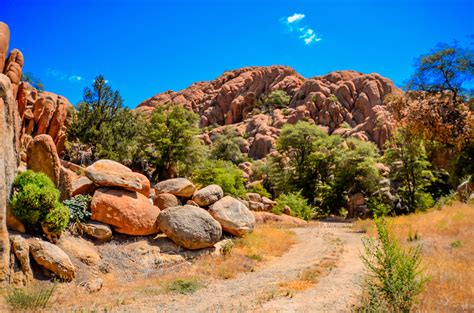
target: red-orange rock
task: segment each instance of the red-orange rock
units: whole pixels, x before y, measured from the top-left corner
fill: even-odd
[[[181,203],[179,199],[174,195],[169,193],[161,193],[156,195],[154,201],[154,205],[161,209],[159,210],[164,210],[168,208],[177,206],[181,205]]]
[[[61,165],[56,149],[56,147],[51,137],[48,135],[37,135],[29,145],[27,151],[27,167],[32,170],[36,172],[42,172],[46,174],[54,183],[58,187],[60,183]]]
[[[147,197],[151,196],[150,195],[150,191],[151,185],[150,187],[150,182],[146,176],[140,173],[134,172],[135,177],[137,177],[140,182],[140,183],[142,186],[142,188],[137,190],[137,191]]]
[[[8,51],[10,35],[10,31],[6,23],[0,22],[0,73],[3,73],[4,71],[5,62]]]
[[[116,232],[131,235],[148,235],[158,233],[157,218],[160,212],[159,208],[151,204],[147,197],[135,191],[131,191],[119,189],[105,188],[100,188],[95,191],[91,204],[92,220],[104,223],[113,226]]]
[[[135,173],[125,166],[117,162],[110,160],[99,160],[94,163],[86,168],[85,172],[87,177],[97,185],[102,186],[118,187],[129,190],[133,191],[137,191],[142,190],[143,187],[141,183],[141,179],[137,177]]]

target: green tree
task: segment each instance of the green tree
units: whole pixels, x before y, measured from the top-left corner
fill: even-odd
[[[196,146],[199,144],[195,136],[199,131],[196,124],[198,119],[197,115],[178,105],[169,104],[160,106],[153,111],[148,131],[148,137],[150,141],[151,148],[149,150],[150,163],[154,165],[155,169],[152,175],[152,179],[161,180],[176,177],[177,173],[177,167],[179,163],[188,164],[193,161],[196,154]]]
[[[259,107],[263,110],[271,113],[275,109],[280,108],[284,108],[288,106],[291,100],[291,97],[283,90],[274,90],[264,97],[262,99],[259,103],[260,103]]]
[[[454,103],[458,98],[468,87],[474,76],[474,54],[472,49],[462,47],[459,43],[455,42],[452,44],[440,43],[427,54],[416,59],[415,64],[415,72],[407,84],[407,88],[413,90],[418,90],[430,92],[441,92],[448,91],[452,93]]]
[[[93,162],[98,159],[103,158],[111,159],[129,165],[143,152],[143,139],[146,132],[145,122],[142,117],[123,107],[123,101],[118,91],[113,91],[103,76],[99,74],[94,81],[91,88],[85,88],[82,101],[77,106],[77,111],[72,114],[72,124],[68,129],[68,151],[69,157],[73,159],[84,151],[75,151],[89,149],[91,153],[90,159],[86,162]]]
[[[431,184],[433,175],[430,169],[431,165],[427,159],[425,148],[422,140],[416,137],[411,135],[403,129],[399,129],[390,141],[387,142],[384,157],[386,164],[391,164],[391,179],[401,182],[401,186],[397,191],[404,205],[407,209],[406,213],[413,212],[417,210],[424,210],[433,204],[432,197],[423,190]]]
[[[225,127],[222,133],[217,135],[217,137],[213,143],[211,147],[210,156],[215,159],[219,159],[223,160],[230,161],[235,164],[239,164],[245,160],[245,156],[241,151],[241,147],[244,145],[245,141],[237,132],[234,128],[230,127]]]
[[[199,166],[193,173],[192,178],[193,182],[197,183],[202,187],[212,184],[216,184],[222,187],[223,190],[226,195],[231,195],[240,197],[246,195],[245,180],[243,177],[243,172],[234,164],[228,161],[220,160],[208,160],[199,165]]]

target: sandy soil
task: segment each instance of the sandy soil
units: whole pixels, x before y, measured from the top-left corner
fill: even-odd
[[[190,295],[152,295],[114,309],[118,312],[267,312],[337,312],[348,311],[356,300],[363,269],[363,265],[360,259],[360,253],[362,248],[361,239],[362,235],[354,232],[348,224],[328,223],[317,223],[310,227],[293,229],[299,241],[283,256],[270,261],[254,272],[241,274],[236,279],[212,281],[205,287]],[[280,284],[297,279],[301,272],[318,264],[325,259],[334,259],[337,266],[321,277],[318,283],[305,290],[288,292],[283,291]]]

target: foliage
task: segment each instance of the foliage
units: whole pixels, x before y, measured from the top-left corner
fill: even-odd
[[[384,157],[386,164],[391,164],[391,179],[401,182],[401,187],[396,191],[402,200],[402,204],[406,207],[406,212],[395,212],[398,213],[406,213],[413,212],[417,210],[424,210],[435,203],[429,194],[425,192],[425,188],[429,186],[433,178],[433,174],[430,170],[430,164],[427,159],[426,152],[424,146],[423,141],[414,136],[410,136],[404,129],[400,129],[387,144]]]
[[[152,175],[153,179],[160,180],[171,178],[176,175],[176,168],[179,162],[186,164],[194,160],[192,156],[196,154],[195,146],[199,145],[195,137],[198,132],[196,124],[198,118],[196,114],[187,110],[181,106],[172,104],[160,106],[154,110],[151,119],[148,130],[148,135],[152,148],[148,152],[151,164],[155,165],[155,170]]]
[[[216,139],[211,146],[210,157],[214,159],[219,159],[232,162],[237,165],[241,163],[245,160],[245,156],[241,151],[241,147],[244,145],[245,141],[237,132],[234,128],[230,127],[225,127],[222,133],[217,135]]]
[[[458,95],[465,91],[474,77],[474,53],[471,48],[462,47],[459,43],[455,42],[451,44],[440,43],[426,55],[423,55],[416,59],[415,64],[415,72],[412,76],[407,85],[408,89],[415,90],[420,90],[430,92],[439,92],[448,91],[452,93],[455,102]]]
[[[27,288],[23,289],[17,288],[8,289],[5,298],[6,302],[10,308],[14,311],[23,310],[28,310],[34,311],[44,309],[47,305],[56,288],[56,282],[50,287],[38,286],[31,288]]]
[[[314,210],[308,204],[306,199],[302,196],[300,192],[294,193],[282,194],[276,199],[277,205],[272,209],[273,213],[277,214],[281,214],[285,206],[291,207],[291,214],[302,219],[307,220],[311,220],[314,216]]]
[[[262,99],[258,104],[259,104],[260,109],[266,112],[273,112],[274,109],[283,108],[287,107],[291,101],[291,97],[283,90],[274,90],[264,97]]]
[[[36,77],[31,73],[27,72],[23,72],[22,74],[21,81],[29,83],[30,85],[38,90],[44,90],[44,85],[42,81]]]
[[[269,198],[271,198],[271,194],[267,191],[261,183],[262,182],[257,182],[250,185],[249,192],[256,193],[262,196]]]
[[[226,195],[241,196],[245,195],[246,191],[244,184],[245,182],[241,170],[231,162],[220,160],[209,160],[204,162],[193,172],[192,179],[194,182],[202,186],[214,184],[220,185]]]
[[[59,232],[63,230],[67,227],[69,220],[69,212],[59,201],[60,194],[49,177],[42,173],[37,173],[29,170],[18,175],[15,179],[13,185],[13,195],[10,204],[14,215],[24,222],[32,226],[39,226],[44,222],[52,231]]]
[[[390,203],[386,203],[389,201],[385,201],[382,194],[378,194],[369,198],[367,202],[368,207],[374,216],[375,217],[382,217],[386,216],[391,215],[392,211],[392,207]]]
[[[182,294],[188,294],[193,293],[202,288],[203,287],[203,283],[199,280],[194,278],[180,278],[174,280],[170,282],[166,285],[166,289],[170,292]]]
[[[91,200],[92,199],[90,195],[77,195],[71,198],[64,201],[63,204],[69,208],[70,212],[70,222],[73,223],[78,222],[85,221],[91,217],[91,213],[89,209]]]
[[[141,116],[132,112],[127,108],[123,108],[123,101],[118,91],[113,91],[103,76],[99,74],[93,82],[92,88],[88,87],[84,90],[83,99],[77,106],[77,111],[72,114],[72,124],[68,129],[67,137],[70,144],[67,146],[71,148],[73,144],[82,144],[81,150],[88,148],[91,153],[90,162],[103,158],[114,160],[123,163],[132,163],[139,158],[143,150],[143,138],[146,132],[145,122]],[[85,159],[75,154],[84,153],[81,151],[68,150],[69,158],[80,160]]]
[[[363,262],[368,272],[364,285],[365,298],[362,305],[361,311],[402,312],[409,312],[415,303],[417,295],[421,292],[426,281],[426,279],[419,268],[421,260],[421,247],[412,248],[406,251],[399,247],[397,240],[389,230],[385,220],[375,219],[378,236],[377,242],[371,238],[364,238],[364,245],[365,253],[362,257]]]

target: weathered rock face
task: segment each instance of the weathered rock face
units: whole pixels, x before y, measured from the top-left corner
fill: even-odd
[[[60,278],[67,281],[71,281],[75,278],[76,270],[70,259],[66,253],[61,249],[57,246],[48,242],[37,239],[33,239],[30,243],[30,250],[32,255],[34,259],[37,263],[55,274]]]
[[[188,198],[192,196],[196,189],[194,185],[187,179],[183,178],[174,178],[159,182],[155,185],[155,189],[157,194],[164,193],[169,193],[179,197]]]
[[[216,185],[210,185],[208,186],[203,188],[195,192],[192,199],[198,206],[205,207],[210,205],[214,203],[222,198],[224,194],[222,189],[220,186]]]
[[[168,208],[167,210],[162,211],[158,218],[158,224],[160,229],[173,241],[177,244],[185,248],[193,250],[214,246],[213,245],[218,242],[222,235],[222,229],[220,224],[206,211],[198,207],[189,205]]]
[[[114,230],[120,233],[131,235],[148,235],[157,233],[158,229],[156,221],[160,212],[159,208],[151,204],[147,197],[135,191],[107,188],[100,188],[95,191],[91,204],[92,220],[114,226]]]
[[[35,137],[28,147],[27,154],[27,167],[32,170],[36,172],[42,172],[48,176],[53,182],[58,187],[60,182],[61,168],[61,164],[56,149],[53,139],[48,135],[43,134]]]
[[[253,231],[255,224],[255,217],[247,207],[241,202],[229,196],[226,196],[215,203],[210,207],[209,212],[222,226],[223,229],[236,236],[242,236]]]
[[[118,187],[129,190],[134,191],[139,191],[143,190],[141,180],[138,176],[127,167],[117,162],[109,160],[100,160],[86,168],[86,176],[97,185],[102,186],[114,187]]]
[[[138,190],[137,191],[147,197],[151,196],[150,195],[150,182],[146,176],[140,173],[138,173],[134,172],[134,174],[138,179],[140,183],[142,186],[142,188]]]
[[[93,238],[101,240],[107,240],[111,238],[112,236],[112,230],[108,225],[96,222],[91,221],[89,222],[79,223],[79,227],[84,233]]]
[[[154,200],[154,204],[162,210],[172,207],[178,206],[181,205],[180,201],[175,195],[168,193],[162,193],[157,195],[156,195]]]
[[[323,76],[306,79],[289,67],[281,66],[272,66],[268,67],[249,67],[227,72],[213,81],[196,83],[179,92],[167,91],[146,100],[138,106],[137,111],[148,113],[155,107],[169,103],[175,103],[201,115],[200,126],[217,125],[232,125],[235,129],[245,129],[249,150],[245,152],[255,159],[264,157],[274,149],[274,141],[279,135],[279,129],[286,123],[293,124],[300,120],[313,120],[316,124],[326,127],[329,133],[337,133],[343,136],[352,136],[365,140],[371,140],[381,147],[391,134],[393,127],[389,114],[383,102],[384,98],[387,94],[400,92],[390,80],[377,74],[364,74],[353,71],[336,71]],[[267,115],[263,114],[254,115],[253,111],[259,99],[275,90],[283,90],[291,96],[289,107],[284,110],[277,109]],[[212,136],[204,134],[203,138],[212,140]]]

